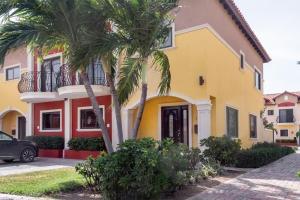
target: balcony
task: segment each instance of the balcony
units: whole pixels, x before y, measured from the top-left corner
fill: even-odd
[[[296,118],[293,116],[283,117],[277,116],[276,121],[278,125],[288,125],[295,124],[296,122]]]
[[[87,97],[87,94],[82,80],[78,74],[78,73],[71,71],[69,67],[67,65],[63,65],[60,69],[60,71],[57,77],[57,83],[58,87],[57,92],[58,90],[59,97],[64,98],[71,98],[69,99]],[[94,64],[91,69],[99,69],[97,70],[88,70],[88,78],[92,87],[93,90],[96,96],[101,96],[108,95],[111,93],[110,92],[107,81],[103,72],[100,64]]]
[[[60,66],[59,72],[55,73],[55,72],[36,71],[23,73],[20,80],[18,85],[18,89],[21,95],[21,100],[27,102],[35,103],[36,102],[43,102],[57,100],[61,100],[67,98],[79,98],[88,97],[83,83],[77,72],[72,72],[67,65]],[[96,96],[110,95],[110,91],[105,76],[103,72],[100,73],[96,71],[96,73],[88,73],[88,77],[92,86],[94,92]]]
[[[21,100],[27,102],[42,102],[49,101],[57,99],[59,99],[57,92],[56,75],[55,73],[41,72],[34,71],[32,72],[26,72],[21,75],[21,78],[18,84],[18,89],[21,95]]]

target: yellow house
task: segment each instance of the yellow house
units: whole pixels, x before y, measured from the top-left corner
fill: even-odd
[[[4,64],[0,70],[0,92],[1,96],[0,103],[0,130],[12,135],[17,138],[23,139],[28,131],[28,127],[26,127],[26,120],[28,117],[27,109],[28,105],[20,100],[20,96],[18,90],[18,84],[20,79],[21,73],[27,71],[27,67],[30,61],[30,54],[26,47],[21,47],[9,53],[6,57]]]
[[[241,139],[243,147],[248,147],[258,141],[262,141],[264,129],[261,116],[264,107],[263,88],[263,64],[270,61],[270,58],[236,6],[232,0],[181,0],[180,8],[176,13],[175,23],[172,27],[172,37],[167,40],[165,51],[170,59],[172,77],[171,92],[166,96],[158,96],[157,89],[160,75],[149,67],[148,74],[148,95],[144,113],[139,131],[139,137],[152,137],[158,140],[169,137],[193,147],[199,147],[199,140],[212,136],[228,135],[233,138]],[[136,115],[140,94],[137,90],[123,110],[123,124],[126,136],[130,138],[130,132]]]

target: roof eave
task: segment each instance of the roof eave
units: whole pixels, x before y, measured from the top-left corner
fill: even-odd
[[[219,0],[219,1],[224,7],[227,11],[232,17],[235,22],[238,26],[241,31],[245,36],[257,52],[260,56],[265,64],[271,61],[271,59],[270,57],[256,36],[252,30],[249,25],[246,21],[241,13],[238,8],[233,1],[234,0]]]

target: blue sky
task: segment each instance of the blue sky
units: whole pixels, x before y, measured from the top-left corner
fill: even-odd
[[[273,60],[269,63],[264,65],[264,89],[265,93],[282,92],[286,90],[291,91],[300,91],[300,65],[297,65],[297,61],[300,61],[300,0],[234,0],[242,12],[247,21]]]

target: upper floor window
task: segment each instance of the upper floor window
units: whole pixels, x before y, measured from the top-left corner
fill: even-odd
[[[226,117],[227,131],[227,135],[232,138],[238,138],[238,110],[235,109],[230,107],[226,107]]]
[[[244,53],[241,52],[240,55],[240,68],[243,69],[245,68],[245,57]]]
[[[104,84],[105,80],[105,74],[102,65],[101,61],[97,59],[90,64],[89,65],[87,69],[86,69],[90,83],[93,85],[95,85]]]
[[[20,75],[20,67],[18,66],[10,68],[8,68],[6,70],[6,80],[10,80],[19,79]]]
[[[268,115],[270,116],[274,115],[274,110],[268,110]]]
[[[169,32],[167,37],[164,42],[161,46],[162,49],[167,48],[173,47],[174,43],[173,45],[173,36],[174,38],[173,33],[173,31],[174,27],[172,26],[170,27],[169,28]]]
[[[257,138],[257,117],[253,115],[251,115],[249,116],[250,124],[250,138]]]
[[[280,110],[279,111],[279,123],[290,123],[294,122],[294,118],[293,109],[282,109]]]
[[[256,69],[255,71],[255,87],[260,90],[261,90],[261,75]]]

